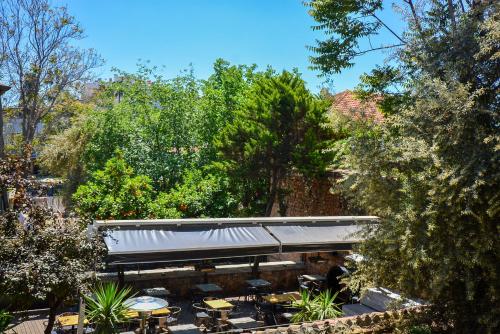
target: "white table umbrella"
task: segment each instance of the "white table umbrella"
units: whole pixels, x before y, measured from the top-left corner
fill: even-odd
[[[159,298],[147,296],[142,296],[140,297],[130,298],[125,301],[125,305],[131,310],[136,311],[141,313],[142,320],[141,323],[141,328],[144,334],[146,333],[146,329],[145,325],[146,319],[146,313],[152,311],[163,308],[169,305],[166,300]]]
[[[130,310],[141,312],[147,312],[163,308],[169,305],[166,300],[159,298],[147,296],[140,296],[142,297],[129,298],[125,302],[127,306]]]

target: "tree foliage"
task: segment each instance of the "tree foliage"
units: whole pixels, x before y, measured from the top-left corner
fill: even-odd
[[[312,29],[324,32],[327,38],[323,40],[318,40],[316,46],[310,46],[310,49],[317,55],[310,57],[312,68],[320,70],[325,75],[339,73],[342,69],[353,66],[355,57],[366,53],[374,49],[380,49],[392,47],[389,45],[383,45],[362,50],[359,46],[361,39],[376,34],[384,24],[378,17],[378,13],[382,8],[383,3],[382,0],[346,0],[342,1],[328,0],[314,0],[305,3],[309,8],[309,13],[317,23]]]
[[[0,69],[0,77],[5,77],[12,88],[11,92],[20,109],[22,117],[22,135],[24,144],[31,144],[34,138],[37,126],[41,120],[54,110],[64,93],[75,89],[78,85],[89,78],[90,70],[100,65],[101,61],[93,50],[82,50],[75,47],[71,44],[84,37],[82,28],[64,7],[51,7],[48,0],[1,0],[0,5],[0,43],[2,44],[0,58],[4,60],[4,65]]]
[[[229,217],[236,214],[238,207],[238,203],[236,195],[231,191],[228,178],[221,173],[213,170],[190,170],[185,175],[182,182],[175,187],[168,193],[160,193],[154,202],[152,210],[155,216],[159,217],[180,218],[211,217]]]
[[[256,75],[255,66],[233,65],[219,58],[214,64],[214,73],[206,80],[200,81],[194,78],[192,71],[187,71],[172,79],[164,79],[157,68],[140,65],[138,72],[133,74],[118,71],[115,81],[102,84],[92,101],[73,117],[70,128],[52,136],[42,152],[40,161],[45,168],[51,172],[69,179],[68,193],[75,191],[78,185],[92,178],[92,174],[105,168],[106,162],[113,157],[116,150],[120,150],[124,162],[134,170],[134,175],[149,177],[154,190],[149,214],[158,217],[171,217],[201,215],[223,216],[235,207],[230,195],[225,198],[221,195],[227,184],[227,178],[223,177],[213,168],[204,168],[217,159],[215,139],[220,130],[234,120],[234,114],[246,100],[250,85]],[[98,200],[92,196],[85,196],[89,202],[79,208],[86,212],[94,212]],[[190,210],[179,210],[187,204]],[[140,217],[147,217],[146,211],[142,211]],[[111,214],[108,206],[104,217]],[[79,198],[80,205],[88,201]],[[202,182],[198,188],[194,180]],[[193,195],[188,191],[197,191]]]
[[[404,33],[405,43],[396,54],[399,74],[404,84],[400,86],[407,100],[393,104],[383,124],[372,124],[348,138],[344,163],[349,173],[339,186],[361,212],[379,215],[383,221],[377,228],[368,232],[360,250],[366,258],[356,275],[356,281],[392,287],[412,296],[419,296],[430,301],[445,325],[454,332],[496,333],[499,328],[499,266],[500,261],[499,214],[499,126],[498,74],[500,70],[498,35],[498,4],[485,2],[439,1],[423,1],[417,6],[411,1],[402,1],[401,8],[411,29]],[[382,73],[375,73],[378,79],[367,83],[377,89],[386,87]],[[336,24],[335,14],[331,14],[330,26]]]
[[[99,266],[100,259],[103,254],[103,249],[100,242],[93,236],[88,235],[81,221],[74,219],[62,219],[49,210],[33,204],[27,195],[28,191],[36,191],[31,181],[25,178],[25,165],[28,161],[21,159],[8,158],[2,159],[0,167],[1,173],[1,188],[6,187],[13,192],[13,208],[4,211],[0,217],[0,290],[3,296],[7,296],[15,308],[28,307],[35,300],[44,300],[50,308],[48,322],[45,333],[50,333],[54,324],[56,312],[63,302],[85,289],[92,278],[88,273]]]
[[[276,199],[280,202],[280,214],[286,215],[283,198],[287,191],[284,181],[294,171],[308,176],[321,174],[330,162],[331,156],[327,150],[330,137],[330,130],[327,126],[327,103],[309,92],[299,74],[284,71],[280,74],[266,73],[255,79],[244,105],[236,114],[234,122],[228,124],[217,138],[217,143],[222,161],[218,164],[230,179],[240,197],[240,201],[247,214],[257,214],[269,216]]]
[[[117,156],[107,161],[104,169],[94,172],[88,182],[80,186],[74,194],[73,199],[76,204],[76,211],[81,215],[99,219],[122,219],[145,218],[149,216],[151,211],[150,207],[154,195],[150,177],[142,175],[135,176],[132,168],[128,166],[118,151]]]

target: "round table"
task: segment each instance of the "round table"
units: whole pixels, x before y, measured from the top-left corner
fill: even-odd
[[[125,303],[129,309],[133,311],[137,311],[141,316],[141,329],[144,334],[146,334],[146,325],[145,327],[147,313],[155,310],[163,308],[168,306],[168,302],[166,300],[159,298],[147,296],[142,296],[140,297],[130,298],[125,301]]]

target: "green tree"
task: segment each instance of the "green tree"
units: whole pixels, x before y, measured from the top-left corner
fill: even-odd
[[[44,333],[50,334],[54,324],[56,313],[64,301],[70,300],[81,291],[86,289],[92,278],[89,273],[100,266],[100,261],[104,253],[104,248],[95,235],[89,235],[81,220],[60,218],[51,211],[34,204],[27,195],[28,191],[37,191],[32,182],[24,177],[28,160],[8,158],[0,160],[1,187],[7,187],[13,191],[14,195],[13,209],[5,210],[0,216],[0,286],[0,294],[7,298],[16,309],[30,308],[32,301],[45,301],[49,308],[49,316],[47,326]]]
[[[0,310],[0,334],[3,334],[12,320],[13,318],[13,316],[11,314],[4,310]]]
[[[406,10],[409,29],[404,33],[405,42],[396,55],[398,69],[405,83],[403,93],[410,97],[407,102],[392,106],[396,112],[388,113],[384,124],[368,126],[366,133],[359,132],[348,140],[345,166],[351,171],[341,185],[345,195],[351,197],[351,202],[364,212],[382,217],[380,227],[368,232],[360,250],[369,260],[362,263],[355,277],[357,282],[393,287],[411,296],[419,296],[431,301],[437,320],[441,319],[454,332],[496,333],[499,329],[500,310],[498,306],[500,249],[499,224],[499,182],[498,163],[500,159],[498,126],[500,122],[498,97],[499,45],[498,4],[474,1],[424,1],[419,8],[410,0],[401,2]],[[329,13],[328,26],[337,24],[335,13]],[[331,1],[316,1],[321,6]],[[356,15],[357,11],[350,11],[348,15]]]
[[[283,199],[287,191],[284,181],[293,171],[308,176],[316,175],[322,173],[330,162],[331,156],[326,149],[329,142],[330,130],[327,126],[327,102],[310,94],[299,74],[285,71],[280,74],[267,73],[256,78],[249,92],[245,104],[236,114],[234,122],[227,125],[218,138],[217,144],[222,162],[216,164],[227,173],[239,196],[246,214],[257,214],[269,216],[276,199],[280,204],[280,213],[285,216],[286,210]]]
[[[14,95],[21,112],[22,120],[22,135],[23,143],[30,145],[35,137],[37,126],[41,120],[53,112],[65,92],[71,91],[90,78],[90,71],[101,65],[102,61],[96,54],[94,50],[82,50],[75,47],[73,43],[84,38],[83,30],[74,17],[70,15],[65,7],[54,7],[46,0],[29,0],[23,1],[3,0],[0,7],[0,39],[2,56],[5,60],[4,66],[0,67],[0,77],[5,77],[12,88],[10,93]]]
[[[167,193],[161,193],[152,205],[154,215],[159,218],[178,218],[215,217],[231,217],[237,210],[238,203],[235,196],[230,190],[228,178],[220,173],[194,169],[187,172],[182,182]]]
[[[87,217],[99,219],[122,219],[145,218],[150,215],[150,207],[154,193],[151,181],[147,176],[139,175],[134,177],[134,171],[131,167],[127,165],[120,152],[114,157],[107,161],[104,169],[94,172],[88,182],[79,186],[73,197],[77,213]]]
[[[214,72],[208,79],[203,81],[201,86],[202,94],[200,102],[200,112],[197,118],[198,122],[197,128],[199,139],[201,144],[200,151],[201,164],[205,165],[217,159],[217,148],[215,144],[215,139],[220,130],[233,121],[237,110],[240,110],[246,98],[253,79],[256,75],[255,70],[256,66],[237,65],[230,65],[230,63],[222,59],[217,59],[214,64]]]
[[[232,65],[219,58],[214,64],[214,73],[208,79],[201,82],[195,79],[191,70],[170,80],[161,77],[157,68],[140,65],[137,73],[133,74],[117,71],[116,81],[102,84],[95,96],[83,106],[82,110],[72,118],[71,126],[60,133],[51,136],[41,155],[40,161],[47,170],[68,179],[68,194],[74,192],[78,185],[88,180],[93,172],[104,169],[106,161],[113,157],[115,151],[119,148],[125,161],[136,173],[150,177],[155,191],[164,193],[158,201],[174,197],[165,195],[176,192],[175,187],[180,189],[177,193],[174,208],[180,204],[180,194],[188,194],[182,190],[195,187],[188,177],[193,170],[202,169],[217,159],[217,150],[214,139],[221,129],[233,121],[236,110],[241,108],[253,79],[257,74],[254,66]],[[155,213],[161,217],[175,217],[182,213],[170,208],[155,206]],[[203,173],[204,184],[213,182],[219,175],[210,175],[205,169]],[[218,215],[228,211],[222,208]],[[207,208],[211,215],[216,212]],[[191,182],[184,187],[182,182]],[[197,210],[197,214],[208,215]],[[213,195],[218,196],[216,190]]]

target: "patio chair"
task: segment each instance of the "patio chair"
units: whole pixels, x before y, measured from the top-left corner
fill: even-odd
[[[198,302],[194,303],[192,303],[191,308],[191,313],[194,314],[198,312],[206,312],[206,307],[203,306],[202,303]]]
[[[305,281],[302,275],[299,275],[297,278],[299,285],[299,289],[300,291],[307,290],[309,291],[310,290],[310,286],[309,286],[308,282]]]
[[[197,303],[202,302],[204,297],[206,297],[206,294],[202,292],[195,288],[190,288],[189,291],[189,295],[190,293],[192,303]]]
[[[168,314],[166,321],[167,322],[166,325],[171,326],[177,325],[178,323],[178,317],[182,310],[180,307],[175,306],[167,307],[170,311],[169,316]]]
[[[203,307],[202,307],[200,303],[195,303],[193,304],[192,305],[192,312],[194,313],[195,317],[195,324],[198,328],[202,325],[203,325],[208,328],[210,325],[211,319],[207,309]]]
[[[274,311],[273,305],[269,303],[259,302],[258,301],[255,305],[256,313],[256,319],[257,321],[262,320],[264,321],[266,325],[271,325],[269,326],[275,325],[278,323],[275,316]]]
[[[258,290],[256,287],[248,286],[250,287],[246,287],[245,292],[245,301],[254,300],[256,299],[256,296],[258,292]]]
[[[230,311],[226,310],[222,310],[217,313],[219,313],[219,317],[216,318],[215,327],[216,332],[226,331],[232,325],[228,322],[229,318],[229,315]]]

